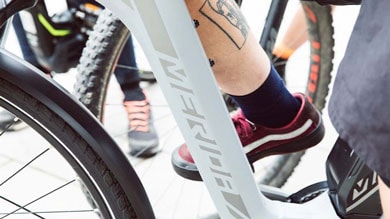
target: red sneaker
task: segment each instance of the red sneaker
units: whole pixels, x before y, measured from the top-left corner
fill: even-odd
[[[295,152],[307,149],[319,143],[323,138],[325,131],[320,113],[307,99],[303,94],[299,93],[293,95],[300,100],[301,104],[300,110],[294,119],[288,124],[280,128],[269,128],[255,124],[246,119],[240,110],[232,119],[235,127],[248,159],[251,164],[260,159],[272,155],[277,155]],[[191,180],[202,181],[201,177],[186,144],[183,144],[174,151],[171,158],[174,169],[180,176]]]

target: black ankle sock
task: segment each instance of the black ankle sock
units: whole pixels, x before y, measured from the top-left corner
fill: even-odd
[[[244,96],[236,96],[230,95],[240,107],[244,114],[248,119],[256,124],[272,128],[277,128],[286,125],[294,119],[299,110],[301,104],[287,89],[273,66],[272,67],[269,76],[263,84],[258,89],[251,93]]]

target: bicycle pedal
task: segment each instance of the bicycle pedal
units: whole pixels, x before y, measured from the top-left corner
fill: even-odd
[[[306,187],[291,195],[287,198],[288,201],[292,203],[296,203],[301,204],[309,201],[317,197],[324,192],[328,190],[328,185],[326,181],[321,181],[323,182],[319,182]]]

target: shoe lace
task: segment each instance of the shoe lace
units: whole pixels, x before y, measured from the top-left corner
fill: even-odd
[[[150,106],[148,102],[146,101],[126,101],[125,104],[126,110],[127,112],[130,125],[131,131],[136,131],[134,130],[147,132],[149,129],[148,124],[149,126],[149,120]]]
[[[232,117],[232,120],[235,127],[236,131],[240,137],[247,137],[251,135],[256,128],[256,126],[251,122],[243,115],[242,111],[239,111],[237,114]]]

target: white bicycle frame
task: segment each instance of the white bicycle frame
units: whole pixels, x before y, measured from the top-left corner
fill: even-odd
[[[239,140],[221,96],[208,60],[205,54],[187,9],[184,0],[99,0],[102,4],[112,11],[130,30],[142,46],[159,84],[187,143],[203,179],[214,202],[219,214],[223,218],[264,218],[268,219],[279,218],[338,218],[326,193],[305,204],[294,204],[271,200],[265,197],[257,186]]]

